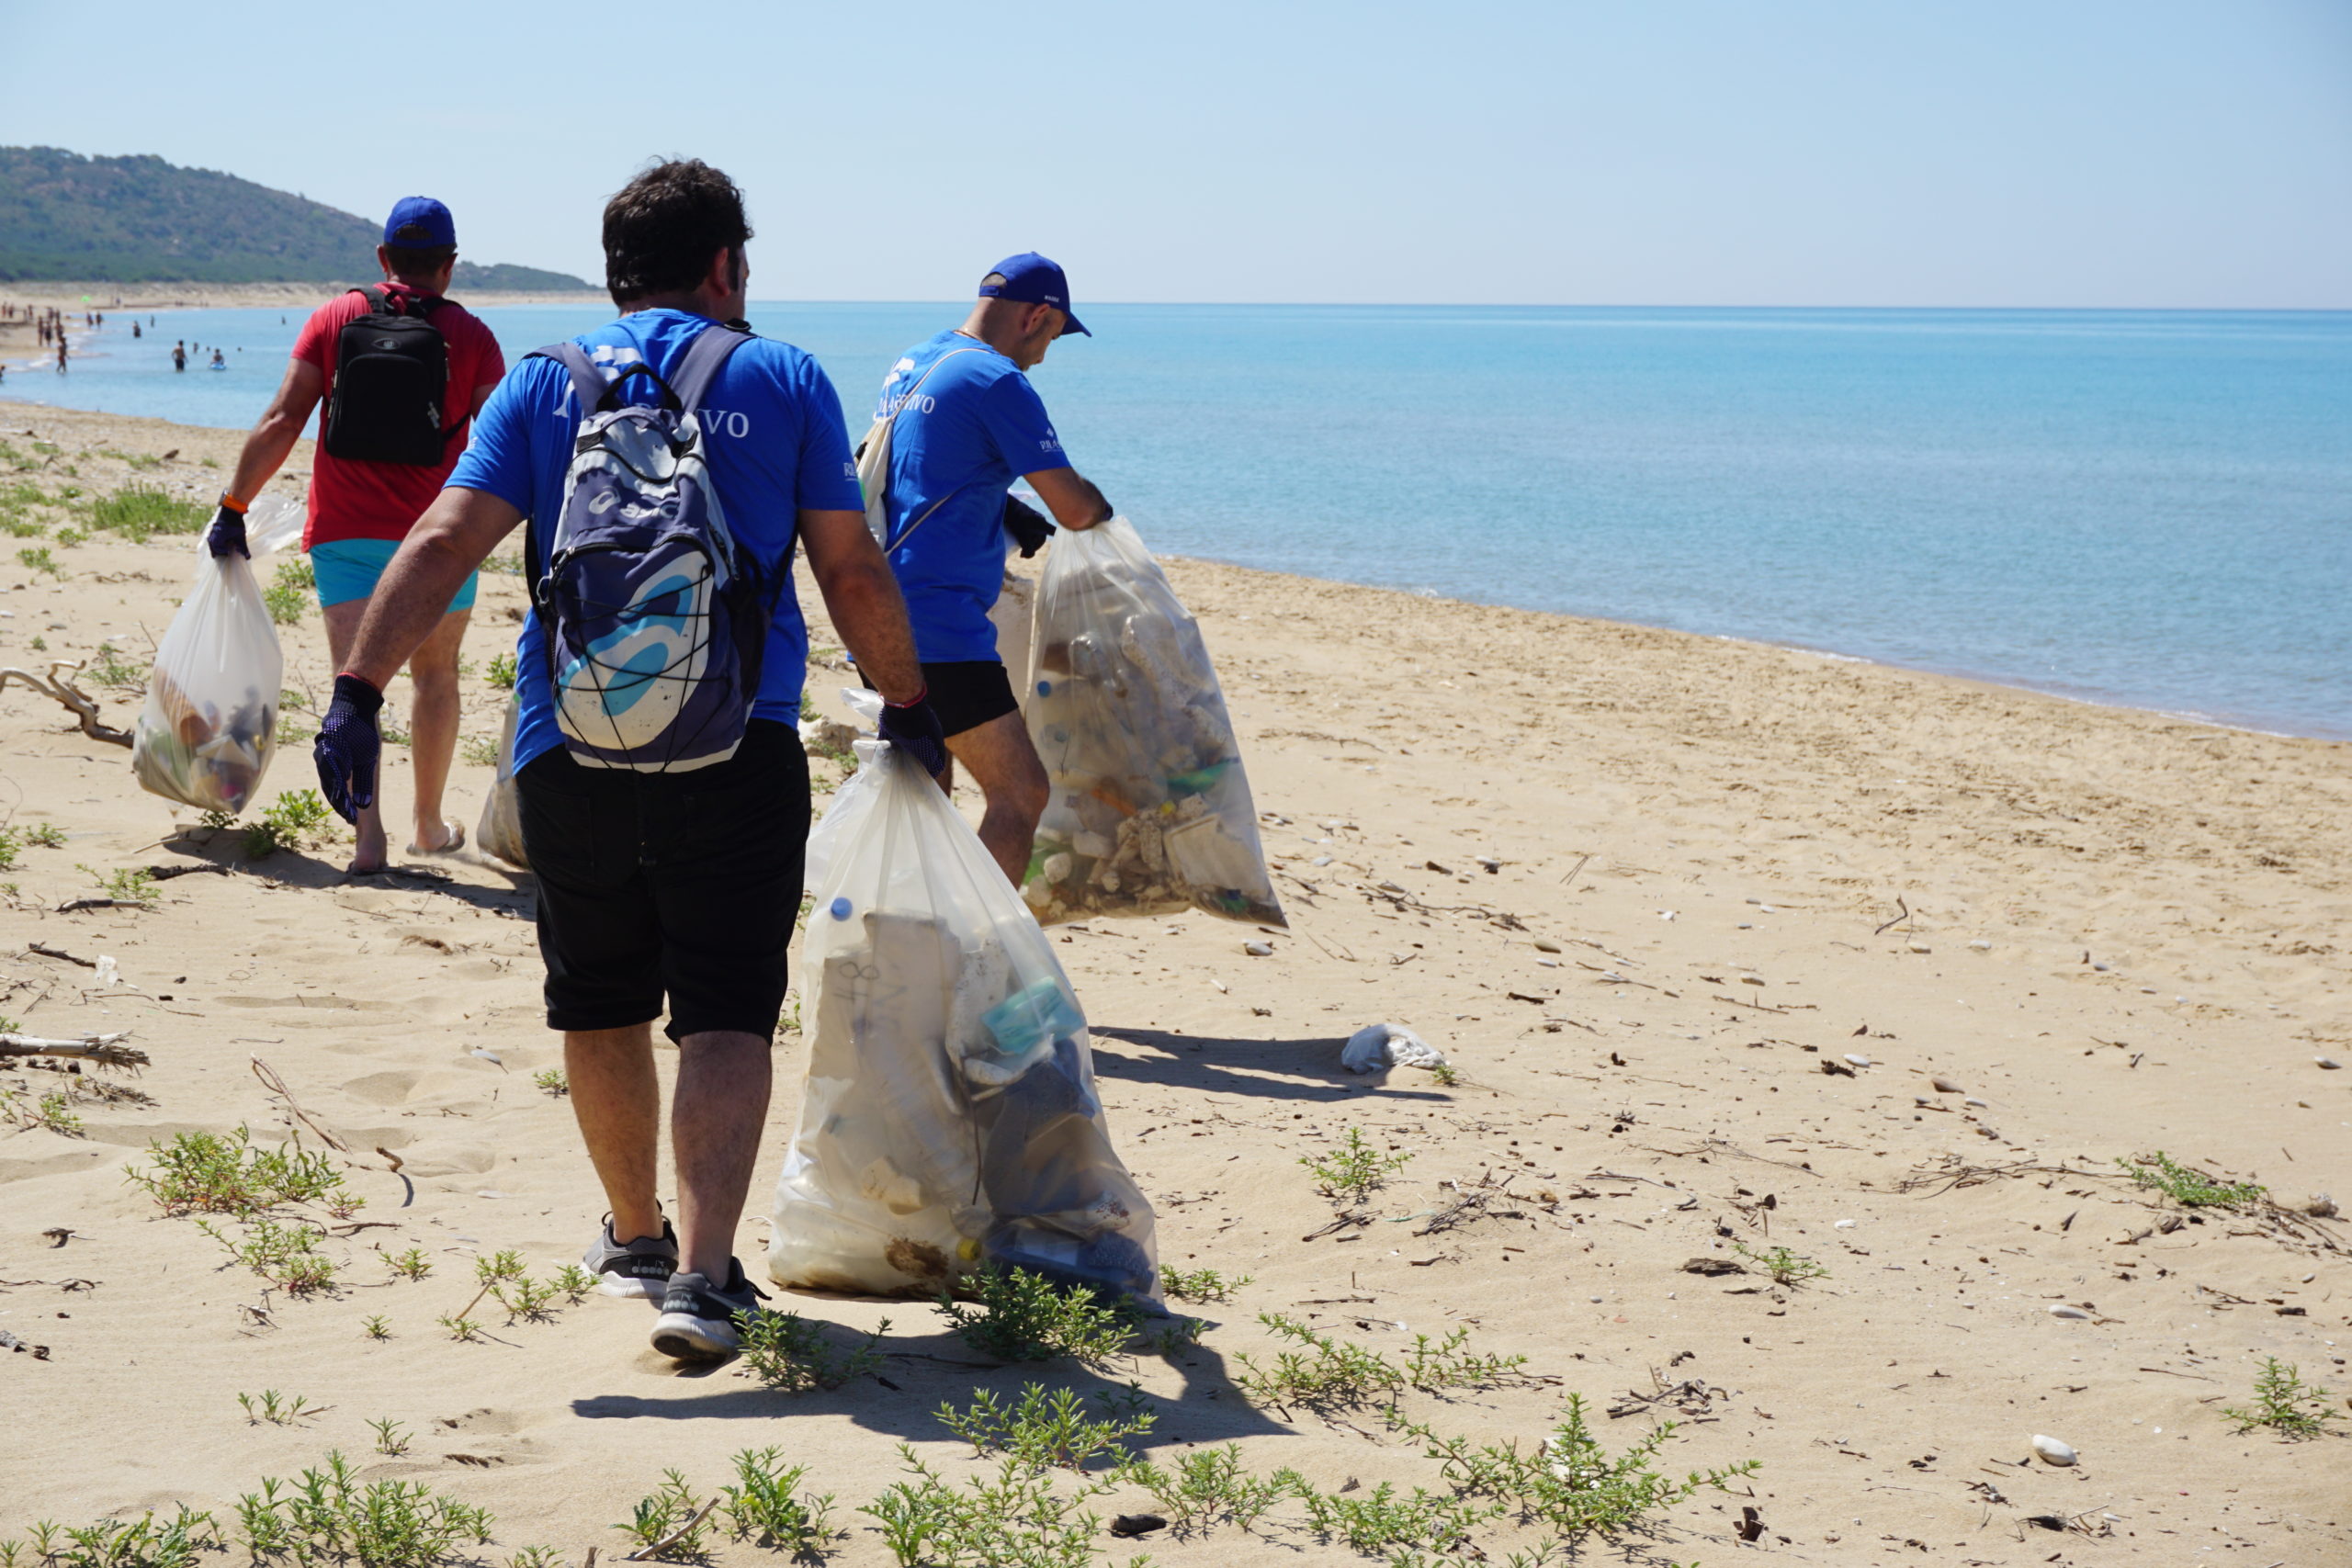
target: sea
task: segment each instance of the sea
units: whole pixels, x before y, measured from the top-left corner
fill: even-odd
[[[2352,312],[1127,305],[1080,306],[1093,336],[1064,338],[1033,376],[1073,457],[1160,551],[1430,594],[1751,639],[2288,733],[2352,740]],[[82,342],[68,375],[13,364],[0,395],[207,425],[248,426],[266,405],[302,313],[241,308],[142,312],[138,341],[124,312]],[[861,432],[882,378],[903,348],[961,319],[963,304],[766,303],[752,308],[754,327],[816,354]],[[484,310],[511,359],[609,317],[591,306]],[[202,344],[185,374],[170,369],[171,344]]]

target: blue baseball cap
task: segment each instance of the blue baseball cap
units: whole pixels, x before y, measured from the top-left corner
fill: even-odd
[[[453,216],[442,202],[427,197],[413,196],[399,200],[386,221],[382,243],[407,248],[421,249],[457,245]]]
[[[1000,284],[984,280],[978,289],[978,296],[1031,303],[1045,303],[1063,311],[1066,319],[1060,336],[1074,333],[1091,335],[1072,312],[1067,278],[1060,265],[1035,252],[1010,256],[992,268],[988,277],[1003,279]]]

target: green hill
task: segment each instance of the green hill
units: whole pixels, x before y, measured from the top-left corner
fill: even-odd
[[[380,225],[322,204],[217,172],[175,166],[153,155],[92,158],[51,147],[0,147],[0,281],[205,282],[334,282],[372,279],[379,274],[374,256]],[[476,289],[585,290],[592,286],[570,275],[511,265],[485,265],[460,260],[453,287]]]

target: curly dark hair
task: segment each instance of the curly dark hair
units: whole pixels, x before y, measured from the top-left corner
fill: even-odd
[[[660,161],[646,167],[608,201],[602,219],[607,288],[616,305],[656,295],[690,290],[705,277],[715,254],[723,248],[739,252],[752,235],[741,190],[728,175],[697,159]]]

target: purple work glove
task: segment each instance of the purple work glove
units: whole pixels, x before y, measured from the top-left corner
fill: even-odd
[[[935,778],[945,772],[949,763],[942,724],[927,701],[927,688],[905,704],[886,704],[876,728],[881,739],[901,749]]]
[[[356,825],[357,811],[374,805],[380,745],[377,716],[384,697],[377,687],[356,675],[343,673],[335,678],[332,700],[313,745],[313,754],[322,795],[329,805],[345,821]]]
[[[217,559],[228,556],[232,551],[249,559],[250,552],[246,536],[244,514],[223,504],[217,508],[207,532],[206,543],[211,557]]]

